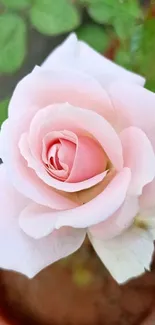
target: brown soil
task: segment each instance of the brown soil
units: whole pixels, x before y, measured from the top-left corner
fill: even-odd
[[[152,272],[148,273],[121,286],[116,283],[108,273],[88,243],[85,243],[81,249],[70,257],[52,265],[42,272],[32,280],[29,280],[25,277],[17,273],[5,271],[0,271],[0,297],[1,315],[5,316],[9,321],[11,325],[15,324],[22,325],[113,325],[155,325],[155,314],[152,313],[155,306],[155,273],[152,262]]]

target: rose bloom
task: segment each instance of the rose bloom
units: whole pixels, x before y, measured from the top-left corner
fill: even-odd
[[[117,281],[122,282],[145,271],[149,266],[154,247],[153,242],[155,235],[155,152],[155,94],[143,88],[145,81],[143,77],[127,71],[111,62],[96,52],[83,42],[78,40],[73,34],[48,57],[41,67],[37,67],[17,85],[9,105],[8,119],[2,125],[0,137],[0,153],[3,163],[0,167],[0,180],[1,184],[0,199],[0,266],[7,269],[15,270],[24,274],[31,278],[48,265],[76,251],[82,244],[87,233],[98,255]]]

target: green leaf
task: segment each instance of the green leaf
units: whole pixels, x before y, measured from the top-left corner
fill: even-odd
[[[131,45],[132,57],[134,64],[137,68],[138,72],[144,75],[147,79],[148,80],[154,80],[155,76],[155,63],[154,65],[155,57],[155,19],[151,19],[146,21],[136,33],[133,38]]]
[[[108,21],[112,19],[110,18],[125,17],[136,18],[141,17],[142,14],[137,0],[97,0],[99,1],[93,0],[89,0],[90,5],[89,8],[89,13],[93,19],[100,23],[110,22]]]
[[[109,40],[108,36],[106,33],[104,28],[100,26],[93,24],[87,24],[89,25],[81,26],[76,32],[76,33],[79,39],[84,41],[87,43],[97,51],[99,52],[103,52],[107,47]]]
[[[5,6],[12,9],[22,10],[28,8],[31,4],[31,0],[0,0],[0,4],[1,3]]]
[[[104,0],[75,0],[76,2],[76,3],[88,6],[88,5],[96,3],[99,3],[103,1]]]
[[[0,126],[5,120],[6,118],[7,120],[8,114],[8,109],[9,99],[4,99],[4,100],[0,102]]]
[[[146,88],[151,91],[154,92],[155,92],[155,79],[151,79],[153,80],[147,80],[145,85],[145,89]]]
[[[132,36],[130,44],[130,50],[132,54],[133,52],[133,56],[137,50],[138,51],[142,38],[143,34],[143,24],[139,25],[137,25]]]
[[[139,5],[137,0],[98,0],[98,2],[91,2],[94,0],[90,0],[90,5],[88,7],[88,12],[92,19],[99,23],[107,23],[113,25],[117,34],[119,38],[124,39],[131,35],[137,19],[142,17],[142,13]]]
[[[16,70],[20,68],[24,60],[26,51],[26,26],[24,20],[15,14],[4,14],[0,16],[0,72],[3,73],[12,73],[16,71]]]
[[[93,20],[99,23],[111,23],[113,16],[114,18],[115,12],[113,4],[109,4],[114,1],[112,0],[113,1],[109,0],[110,1],[105,0],[105,1],[95,3],[91,5],[90,6],[88,10],[89,15],[90,15]],[[118,0],[114,0],[116,1]]]
[[[120,14],[120,16],[114,19],[113,24],[115,31],[117,35],[120,40],[124,40],[131,37],[134,32],[134,30],[136,27],[136,21],[135,19],[131,19],[131,17],[126,17],[123,15],[121,16]]]
[[[76,28],[80,23],[80,17],[78,12],[73,4],[67,0],[48,0],[44,1],[40,0],[36,0],[31,10],[30,11],[30,19],[33,26],[40,32],[47,35],[55,35],[63,33],[68,32]]]
[[[131,70],[132,69],[131,65],[131,61],[130,52],[125,50],[126,49],[120,48],[119,49],[116,54],[115,61],[118,64],[126,68],[127,69]]]

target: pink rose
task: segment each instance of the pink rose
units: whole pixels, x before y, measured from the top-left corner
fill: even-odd
[[[46,59],[41,68],[37,67],[17,85],[9,106],[9,116],[2,126],[0,141],[0,151],[3,162],[0,168],[1,177],[0,208],[0,266],[18,271],[32,277],[43,268],[59,259],[72,253],[80,247],[87,233],[98,254],[117,281],[122,282],[133,276],[141,274],[149,265],[153,251],[153,240],[155,236],[155,221],[154,217],[155,207],[155,95],[142,87],[145,79],[116,65],[97,53],[83,42],[78,42],[74,33]]]

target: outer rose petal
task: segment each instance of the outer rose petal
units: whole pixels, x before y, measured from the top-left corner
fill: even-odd
[[[68,225],[79,228],[80,227],[87,227],[105,220],[115,212],[121,206],[125,199],[130,182],[131,178],[131,172],[129,168],[124,168],[121,172],[117,174],[103,192],[89,202],[79,207],[64,212],[63,216],[58,211],[58,219],[56,224],[56,228],[59,228],[63,226]],[[95,210],[95,215],[94,213]]]
[[[130,72],[119,66],[115,64],[98,53],[90,47],[85,43],[77,40],[76,34],[72,34],[53,52],[49,56],[41,66],[46,69],[51,69],[56,66],[60,68],[65,67],[85,71],[92,76],[95,76],[101,83],[106,85],[107,81],[108,82],[114,81],[114,79],[123,78],[143,86],[145,82],[144,78],[134,73]]]
[[[42,181],[31,168],[28,167],[26,162],[20,153],[18,146],[18,134],[16,134],[16,130],[13,126],[13,130],[8,119],[3,123],[2,130],[0,136],[0,156],[5,164],[9,178],[18,191],[23,194],[27,197],[40,204],[50,207],[60,209],[67,209],[78,206],[78,204],[70,199],[68,196],[63,196],[59,193],[57,193],[49,186]]]
[[[104,241],[96,238],[90,235],[90,239],[95,250],[98,255],[107,268],[115,279],[120,283],[126,282],[129,278],[138,276],[145,272],[146,269],[148,269],[151,262],[151,258],[154,250],[153,239],[151,235],[144,230],[136,227],[132,227],[121,235],[115,238],[108,241]]]
[[[127,197],[125,201],[121,207],[111,216],[106,220],[96,225],[89,228],[89,232],[92,236],[97,238],[99,239],[106,240],[114,237],[119,235],[132,224],[135,217],[139,209],[138,199],[135,197]]]
[[[20,211],[30,202],[14,189],[8,180],[3,164],[0,168],[0,182],[1,186],[0,197],[0,213],[1,217],[0,222],[0,267],[20,272],[31,278],[43,268],[59,259],[64,257],[72,253],[80,247],[85,237],[85,230],[78,230],[70,228],[65,228],[58,231],[54,231],[51,235],[41,240],[34,240],[24,234],[19,227],[18,218]]]
[[[50,187],[43,183],[34,172],[28,168],[26,163],[21,156],[18,145],[21,134],[28,130],[32,118],[38,110],[47,105],[53,103],[68,102],[74,105],[78,105],[89,110],[94,110],[98,113],[104,114],[107,119],[114,112],[109,98],[107,94],[96,80],[82,73],[71,71],[43,71],[39,68],[34,72],[26,77],[17,85],[9,106],[9,127],[7,122],[4,123],[0,135],[0,147],[1,157],[7,166],[10,177],[15,187],[22,193],[40,204],[44,204],[58,209],[65,208],[70,208],[73,203],[65,200],[65,206],[58,204],[54,199],[54,205],[50,191]],[[14,173],[11,172],[13,168]]]
[[[155,206],[152,208],[146,209],[142,209],[141,205],[140,208],[139,212],[136,217],[135,222],[135,224],[136,226],[140,226],[146,229],[151,235],[154,240],[155,240]]]
[[[141,129],[145,132],[152,144],[155,151],[155,120],[154,116],[155,112],[155,94],[152,92],[137,85],[134,85],[121,82],[114,82],[109,88],[109,94],[111,99],[114,106],[115,113],[111,122],[114,127],[119,131],[130,126],[135,126]]]
[[[22,210],[20,214],[19,220],[19,224],[21,228],[27,235],[32,237],[36,239],[38,239],[47,235],[47,234],[45,230],[49,225],[49,218],[50,220],[50,232],[48,233],[52,233],[52,231],[54,231],[56,220],[56,218],[54,214],[55,210],[53,210],[47,207],[38,204],[32,203],[31,203]]]
[[[57,66],[52,70],[44,70],[37,66],[33,71],[19,82],[16,87],[9,105],[9,118],[15,123],[19,124],[19,132],[22,133],[26,131],[32,119],[36,112],[44,107],[54,104],[67,102],[74,106],[78,106],[87,109],[96,111],[98,114],[103,115],[106,119],[110,119],[111,115],[113,115],[113,107],[107,93],[97,80],[81,71],[61,70]],[[24,123],[20,123],[21,119],[23,119]]]
[[[59,212],[60,211],[49,211],[47,210],[41,211],[34,206],[26,208],[22,213],[20,217],[20,225],[23,230],[29,235],[35,238],[39,238],[48,235],[52,231],[54,227],[58,229],[64,226],[69,226],[77,228],[85,228],[98,223],[105,220],[110,216],[116,211],[117,211],[124,201],[126,196],[127,190],[130,182],[131,174],[130,170],[128,168],[124,168],[119,174],[117,174],[111,182],[102,193],[101,192],[98,196],[82,206],[77,208]],[[33,214],[34,209],[35,209],[35,214]],[[46,216],[46,222],[45,219],[45,214]],[[31,216],[33,215],[33,219]]]
[[[139,200],[140,200],[140,203],[141,209],[147,209],[155,207],[155,178],[151,183],[145,186]]]
[[[155,155],[151,144],[149,140],[143,131],[138,128],[134,127],[129,127],[121,132],[120,136],[122,143],[123,148],[124,166],[130,168],[132,173],[132,178],[130,186],[130,193],[133,195],[140,195],[144,186],[149,183],[154,179],[155,175]]]

